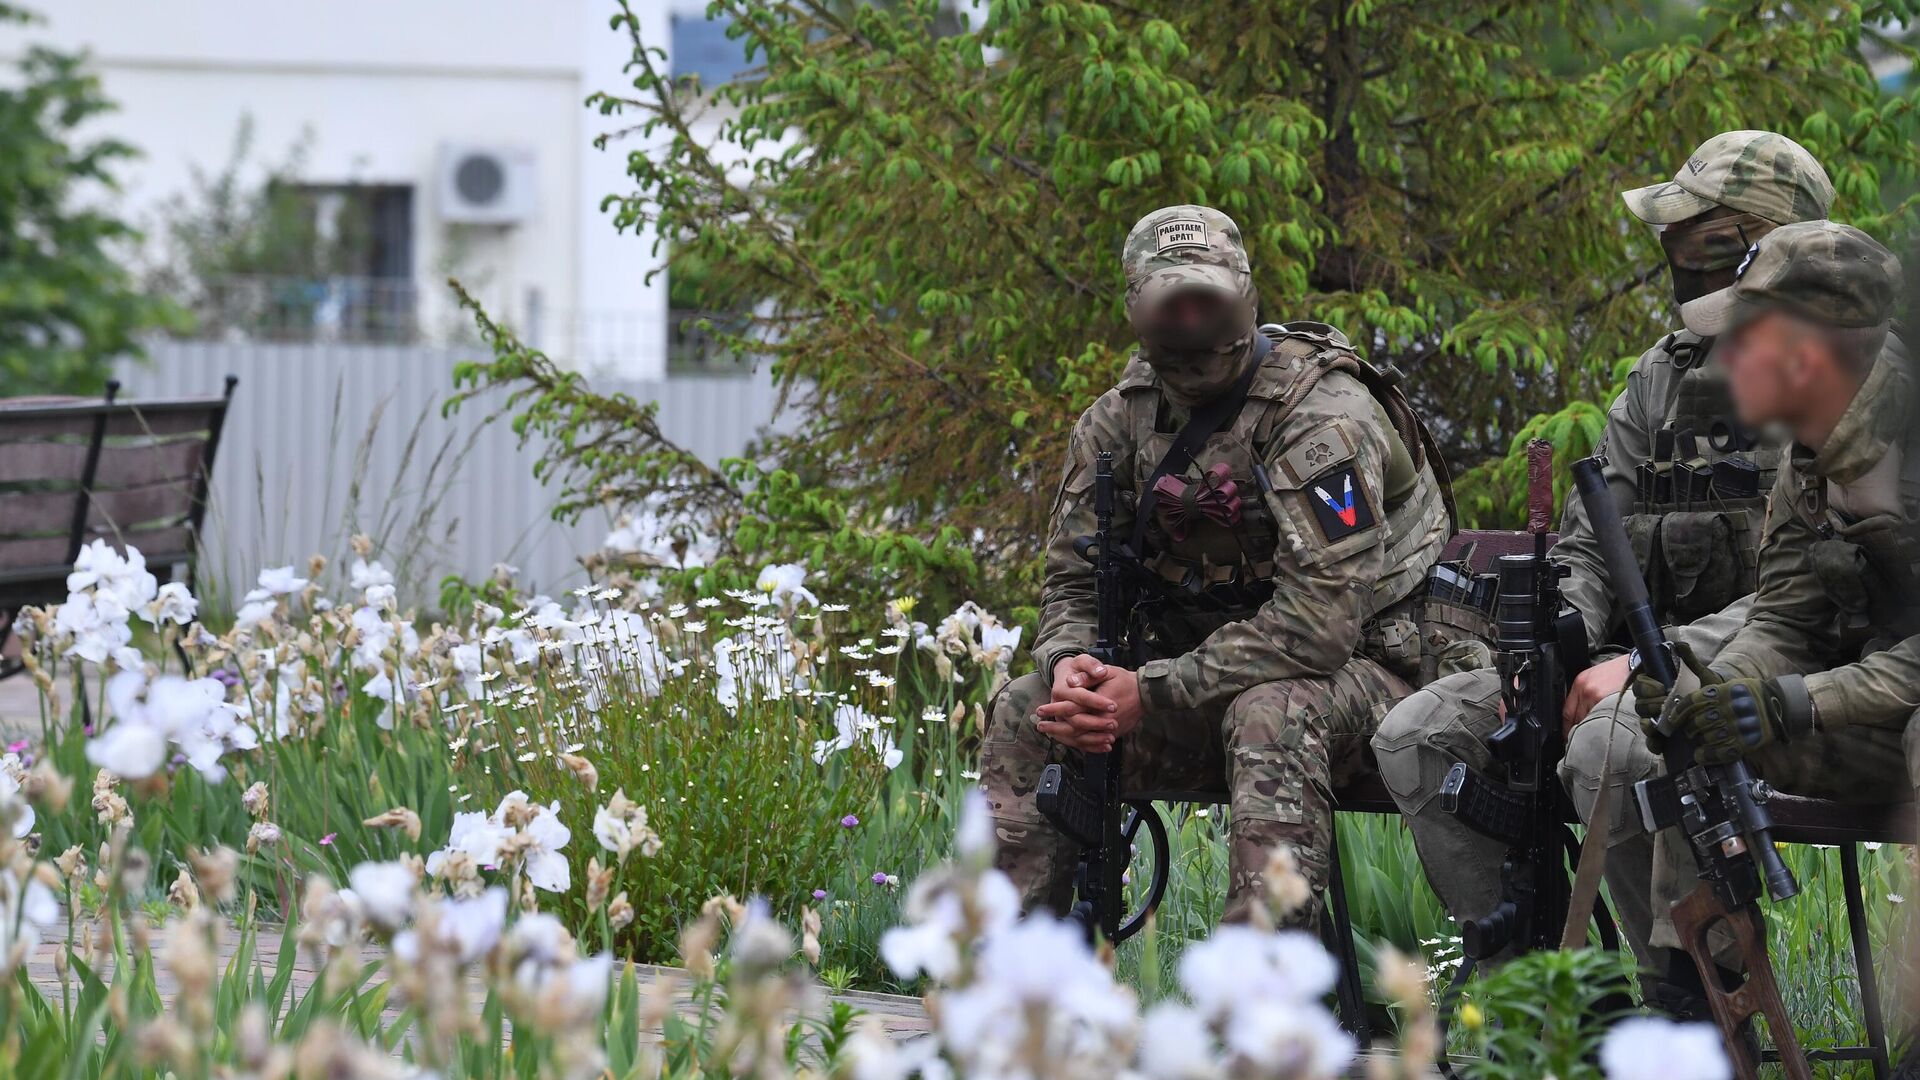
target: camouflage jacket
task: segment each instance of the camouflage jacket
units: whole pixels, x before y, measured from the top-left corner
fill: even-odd
[[[1832,435],[1818,452],[1794,444],[1770,498],[1752,616],[1714,663],[1716,669],[1733,677],[1802,674],[1822,725],[1904,726],[1920,706],[1920,433],[1914,374],[1900,349],[1884,353]]]
[[[1661,618],[1681,623],[1705,618],[1753,591],[1764,504],[1778,462],[1779,446],[1739,432],[1720,372],[1707,353],[1711,342],[1680,329],[1643,354],[1633,366],[1624,389],[1610,407],[1602,445],[1606,458],[1605,477],[1623,515]],[[1590,645],[1604,647],[1618,630],[1615,595],[1580,499],[1567,499],[1554,556],[1571,570],[1561,589],[1586,622]],[[1698,500],[1671,494],[1662,500],[1643,490],[1639,474],[1643,464],[1656,465],[1656,442],[1661,430],[1693,431],[1699,463],[1710,467],[1731,458],[1754,466],[1757,493],[1752,498],[1730,498],[1713,492]],[[1719,650],[1730,627],[1726,621],[1712,620],[1682,629],[1680,636],[1708,655]]]
[[[1331,674],[1354,655],[1371,618],[1414,594],[1441,551],[1450,523],[1431,467],[1416,468],[1376,398],[1356,377],[1326,366],[1352,355],[1343,338],[1328,332],[1284,333],[1264,360],[1237,421],[1213,435],[1181,479],[1197,483],[1202,469],[1223,466],[1242,496],[1243,520],[1233,529],[1203,518],[1185,538],[1175,539],[1162,521],[1150,522],[1142,554],[1148,571],[1169,582],[1156,616],[1175,621],[1193,613],[1181,599],[1202,587],[1258,584],[1261,601],[1200,618],[1203,631],[1179,649],[1163,649],[1140,667],[1142,693],[1149,709],[1187,709],[1229,701],[1242,690],[1278,679]],[[1092,568],[1074,549],[1074,540],[1094,532],[1092,489],[1096,453],[1114,452],[1117,491],[1114,527],[1122,538],[1131,532],[1140,491],[1180,427],[1149,366],[1136,355],[1117,384],[1086,410],[1074,428],[1064,475],[1052,513],[1040,627],[1033,652],[1042,672],[1093,644],[1095,607]]]

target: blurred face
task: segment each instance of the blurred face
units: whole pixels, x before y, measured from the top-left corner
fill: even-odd
[[[1740,421],[1750,427],[1777,422],[1791,424],[1799,415],[1808,398],[1809,381],[1818,359],[1814,351],[1821,348],[1819,340],[1788,316],[1769,311],[1726,335],[1715,352],[1726,373],[1728,389]]]
[[[1198,351],[1212,348],[1238,335],[1240,327],[1228,325],[1234,320],[1233,306],[1224,295],[1211,289],[1189,288],[1171,294],[1151,311],[1141,330],[1143,339],[1172,351]]]
[[[1189,287],[1172,292],[1148,309],[1134,311],[1135,325],[1143,344],[1143,356],[1159,376],[1162,387],[1175,403],[1190,407],[1209,400],[1230,387],[1243,370],[1248,350],[1228,348],[1236,342],[1249,342],[1252,323],[1251,298],[1230,296],[1206,287]]]

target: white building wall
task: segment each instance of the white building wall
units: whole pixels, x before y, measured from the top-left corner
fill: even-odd
[[[632,122],[586,110],[583,99],[597,88],[631,92],[630,41],[607,26],[617,7],[608,0],[333,0],[321,5],[251,0],[40,0],[43,25],[0,30],[0,58],[14,58],[29,41],[88,52],[119,112],[96,123],[99,131],[138,146],[146,157],[123,171],[125,213],[148,227],[166,198],[187,189],[194,170],[213,176],[225,166],[244,116],[255,125],[253,164],[262,168],[308,137],[303,182],[412,184],[414,191],[414,278],[429,301],[421,323],[432,334],[456,318],[440,282],[451,273],[467,282],[496,312],[536,332],[561,358],[576,338],[556,331],[560,320],[580,319],[583,335],[599,324],[621,327],[619,349],[596,351],[597,362],[631,378],[657,378],[665,372],[666,293],[664,276],[649,287],[644,274],[657,263],[650,237],[616,233],[599,204],[603,195],[632,188],[625,175],[626,146],[592,147],[594,135]],[[440,220],[436,184],[442,147],[450,143],[489,144],[530,151],[535,161],[535,207],[531,219],[513,227],[449,226]],[[700,0],[639,0],[634,5],[649,44],[667,47],[672,9],[701,10]]]

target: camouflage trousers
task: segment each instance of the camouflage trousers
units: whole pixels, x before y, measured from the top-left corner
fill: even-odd
[[[1650,750],[1629,702],[1616,722],[1583,724],[1570,738],[1560,773],[1584,819],[1590,815],[1592,796],[1603,783],[1615,786],[1615,828],[1611,831],[1607,867],[1609,890],[1632,940],[1668,949],[1681,947],[1670,916],[1671,907],[1699,884],[1697,864],[1686,840],[1670,828],[1649,836],[1642,828],[1632,807],[1632,783],[1663,771],[1660,759]],[[1920,786],[1920,715],[1918,711],[1903,728],[1852,726],[1814,734],[1768,748],[1748,759],[1754,773],[1782,792],[1849,803],[1883,803],[1910,800]],[[1719,963],[1729,968],[1739,967],[1731,937],[1720,932],[1709,939]]]
[[[1332,791],[1372,769],[1367,740],[1389,705],[1410,690],[1406,683],[1371,660],[1356,657],[1329,677],[1275,681],[1245,690],[1222,708],[1149,714],[1123,744],[1122,783],[1125,792],[1216,792],[1229,806],[1229,884],[1224,921],[1247,921],[1264,896],[1264,871],[1273,847],[1290,843],[1316,895],[1326,887],[1332,838]],[[999,839],[997,862],[1021,890],[1024,909],[1044,907],[1063,914],[1069,908],[1079,851],[1035,809],[1033,794],[1045,765],[1075,755],[1037,730],[1035,710],[1050,699],[1050,683],[1036,672],[1012,681],[994,701],[982,762],[982,780]],[[1311,922],[1312,912],[1302,912],[1298,922]]]

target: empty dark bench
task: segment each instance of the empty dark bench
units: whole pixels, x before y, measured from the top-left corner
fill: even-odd
[[[4,645],[20,608],[61,603],[67,595],[66,578],[82,547],[99,538],[123,552],[130,546],[141,551],[155,577],[192,584],[215,455],[236,379],[229,376],[219,397],[132,402],[116,400],[119,384],[111,381],[100,399],[60,398],[0,399],[0,645]],[[0,657],[0,678],[20,668]]]

